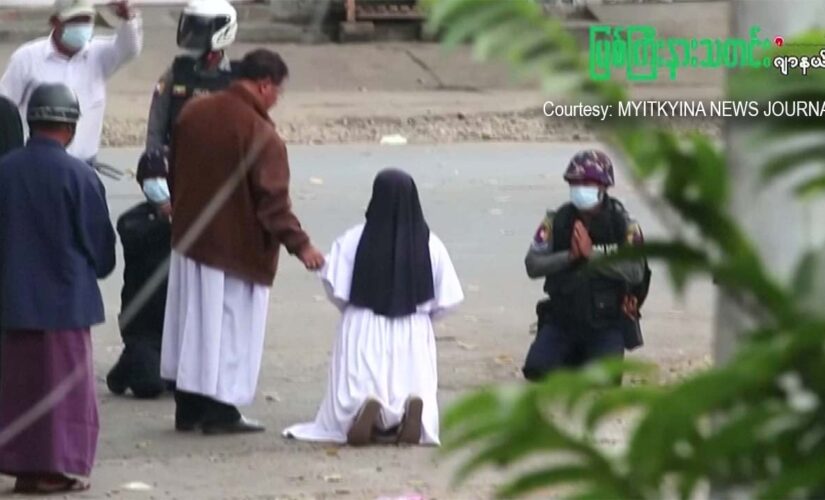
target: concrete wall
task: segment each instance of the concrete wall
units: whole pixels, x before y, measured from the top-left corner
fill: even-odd
[[[273,20],[277,22],[300,23],[308,23],[328,18],[334,12],[343,12],[343,0],[268,0]]]

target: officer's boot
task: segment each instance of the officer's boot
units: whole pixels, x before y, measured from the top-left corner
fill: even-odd
[[[125,347],[114,367],[109,372],[106,379],[107,385],[110,391],[114,394],[119,395],[123,395],[129,387],[129,351],[127,347]]]

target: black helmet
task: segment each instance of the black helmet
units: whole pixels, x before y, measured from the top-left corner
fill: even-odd
[[[48,83],[37,86],[29,99],[27,110],[27,122],[46,122],[76,124],[80,116],[80,109],[78,100],[74,92],[68,87],[61,83]]]

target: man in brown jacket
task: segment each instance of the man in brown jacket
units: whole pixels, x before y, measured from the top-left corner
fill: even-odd
[[[276,103],[289,71],[278,54],[265,50],[255,50],[246,55],[239,68],[239,79],[226,90],[193,99],[183,108],[174,130],[171,147],[169,184],[172,200],[172,251],[162,349],[161,376],[176,383],[176,430],[185,431],[201,427],[205,434],[252,432],[264,430],[260,424],[244,418],[236,407],[253,402],[263,350],[269,290],[274,280],[281,244],[311,271],[323,266],[324,258],[314,247],[290,208],[288,152],[267,113]]]

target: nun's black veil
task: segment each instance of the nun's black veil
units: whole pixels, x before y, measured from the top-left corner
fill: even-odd
[[[409,315],[415,312],[418,305],[428,301],[434,297],[433,276],[429,248],[429,228],[423,215],[416,186],[412,178],[402,170],[387,169],[380,172],[374,181],[372,197],[366,215],[366,223],[356,253],[350,296],[350,303],[356,306],[370,309],[379,316],[396,317]]]

